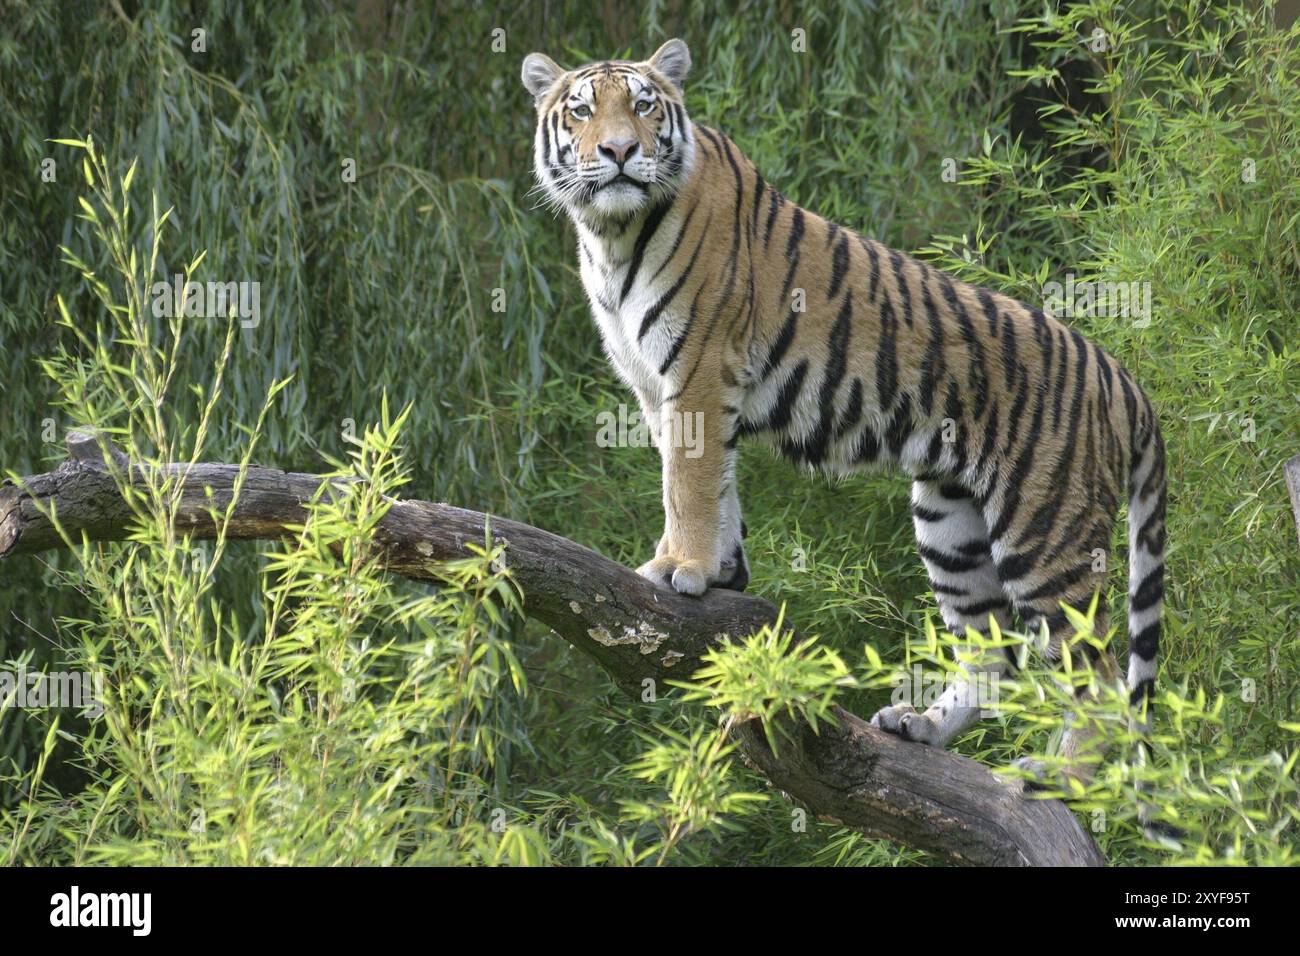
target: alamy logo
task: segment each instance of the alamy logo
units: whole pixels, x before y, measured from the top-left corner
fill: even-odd
[[[1070,272],[1064,284],[1054,281],[1045,283],[1042,288],[1044,308],[1059,318],[1096,317],[1133,318],[1135,327],[1147,327],[1151,321],[1151,283],[1146,281],[1122,282],[1079,280]]]
[[[999,700],[999,685],[996,672],[984,670],[968,672],[925,670],[918,664],[914,664],[910,672],[903,673],[896,681],[891,696],[891,704],[909,703],[918,710],[923,710],[935,705],[948,690],[961,688],[962,706],[980,707],[979,716],[983,719],[995,717],[1000,713],[996,708]]]
[[[11,705],[19,709],[70,708],[85,712],[90,717],[97,718],[103,715],[103,674],[74,671],[29,671],[23,666],[16,671],[0,670],[0,712]]]
[[[598,412],[597,419],[598,430],[596,440],[598,447],[650,447],[653,443],[649,424],[643,419],[639,410],[630,408],[625,404],[619,404],[618,413],[607,411]],[[684,448],[687,459],[698,459],[703,453],[702,443],[704,426],[703,412],[681,412],[673,411],[666,415],[661,427],[670,447]]]
[[[50,925],[56,927],[131,927],[134,936],[148,936],[151,931],[151,893],[82,893],[77,885],[73,885],[68,893],[56,893],[51,898]]]
[[[260,321],[260,281],[224,282],[209,281],[205,284],[192,280],[187,280],[180,274],[176,274],[171,283],[159,280],[150,287],[153,315],[160,318],[182,317],[225,318],[233,314],[244,328],[256,328]]]

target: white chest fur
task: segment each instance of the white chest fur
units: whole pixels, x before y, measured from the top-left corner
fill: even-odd
[[[686,294],[679,286],[678,294],[669,298],[680,275],[678,268],[667,268],[681,224],[681,211],[670,209],[638,256],[636,238],[640,231],[634,226],[622,237],[598,236],[579,223],[581,276],[606,353],[620,376],[648,404],[656,408],[671,389],[676,367],[666,363],[691,316]]]

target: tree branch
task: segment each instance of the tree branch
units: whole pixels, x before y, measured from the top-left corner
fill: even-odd
[[[927,852],[949,862],[979,865],[1104,865],[1103,857],[1070,810],[1060,801],[1024,798],[1020,783],[1002,780],[973,760],[886,734],[839,708],[836,725],[814,730],[800,723],[787,726],[789,741],[773,754],[756,719],[740,723],[731,730],[743,757],[775,786],[819,817]],[[505,561],[524,594],[525,612],[598,662],[622,690],[639,699],[644,679],[689,678],[703,654],[726,635],[744,636],[776,620],[776,607],[759,597],[718,589],[694,599],[658,588],[630,570],[574,542],[522,523],[441,504],[412,500],[395,502],[375,531],[387,570],[410,579],[437,582],[439,563],[468,556],[467,545],[484,543],[489,526],[494,542],[505,546]],[[54,471],[0,486],[0,558],[65,546],[48,517],[51,508],[71,539],[118,540],[127,536],[134,515],[118,489],[118,479],[142,484],[144,466],[129,465],[121,451],[86,432],[69,435],[70,458]],[[250,466],[227,528],[228,538],[275,538],[306,519],[305,506],[325,480],[318,476]],[[177,528],[197,539],[215,537],[220,516],[233,499],[240,467],[230,464],[165,465],[164,470],[181,481]]]

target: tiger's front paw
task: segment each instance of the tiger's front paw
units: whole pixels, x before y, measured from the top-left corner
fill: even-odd
[[[710,587],[744,591],[749,581],[749,567],[742,543],[738,541],[723,551],[724,557],[720,563],[712,563],[706,560],[682,558],[672,554],[663,537],[658,543],[655,558],[637,569],[638,573],[658,585],[670,588],[679,593],[698,596]]]
[[[670,588],[678,593],[696,596],[702,595],[708,587],[712,579],[717,578],[718,570],[709,568],[706,562],[697,560],[679,560],[670,555],[664,555],[656,558],[638,568],[637,573],[658,585]]]

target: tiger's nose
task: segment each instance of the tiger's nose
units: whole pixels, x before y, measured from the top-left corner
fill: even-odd
[[[610,158],[621,168],[629,157],[638,147],[638,141],[634,139],[627,140],[609,141],[599,143],[598,148],[601,154]]]

